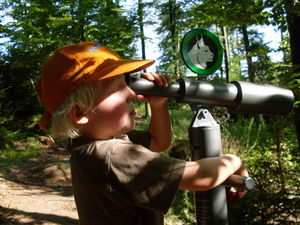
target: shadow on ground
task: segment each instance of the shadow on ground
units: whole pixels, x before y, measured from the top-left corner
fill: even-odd
[[[49,214],[34,213],[17,210],[9,208],[9,209],[0,206],[0,224],[3,225],[13,225],[17,224],[36,225],[48,223],[52,223],[64,225],[77,225],[79,224],[78,220],[68,217]],[[28,218],[26,222],[17,222],[10,218],[10,215],[14,215],[14,217],[17,215],[22,216]]]
[[[68,153],[64,150],[59,150],[51,148],[47,148],[49,149],[44,149],[45,153],[41,154],[40,156],[23,160],[5,158],[0,161],[5,161],[5,165],[0,167],[0,171],[5,179],[24,186],[24,188],[28,188],[28,186],[38,186],[38,187],[50,189],[61,194],[63,196],[72,196],[71,178],[69,164],[69,158]]]
[[[13,193],[13,190],[19,191],[23,196],[29,195],[28,204],[32,201],[36,201],[35,195],[31,195],[33,190],[39,190],[42,195],[55,195],[66,197],[71,197],[72,195],[71,177],[69,163],[69,156],[65,149],[55,149],[50,147],[41,150],[43,153],[32,158],[22,159],[0,157],[0,177],[6,186],[8,186],[10,193]],[[5,202],[0,202],[0,225],[7,225],[24,224],[29,225],[49,224],[66,225],[79,225],[78,219],[70,217],[70,215],[62,216],[53,214],[42,213],[37,210],[36,212],[32,211],[28,212],[23,209],[18,209],[9,206],[11,201],[12,203],[14,198],[17,202],[19,197],[13,195]],[[5,195],[5,190],[3,189],[1,193]],[[46,207],[46,205],[41,205],[41,207]]]

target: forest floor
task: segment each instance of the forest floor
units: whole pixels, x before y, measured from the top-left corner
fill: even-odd
[[[71,186],[71,179],[69,163],[69,157],[67,153],[64,149],[58,148],[45,147],[42,154],[26,160],[22,162],[11,165],[10,168],[3,168],[3,165],[0,165],[0,225],[7,225],[13,224],[39,225],[78,225],[78,218]]]

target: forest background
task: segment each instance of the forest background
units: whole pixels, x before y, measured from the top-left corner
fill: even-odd
[[[292,112],[286,116],[275,116],[240,114],[216,107],[213,111],[222,128],[223,151],[236,154],[244,159],[256,184],[255,188],[242,200],[230,205],[230,224],[299,224],[300,220],[299,214],[300,202],[299,198],[300,180],[299,154],[300,136],[299,104],[300,68],[300,3],[296,0],[245,0],[241,1],[219,0],[187,1],[182,0],[154,1],[132,1],[94,0],[0,0],[0,7],[0,133],[0,152],[1,160],[10,157],[18,157],[15,143],[39,142],[41,136],[50,136],[39,129],[38,122],[43,112],[34,89],[36,83],[40,75],[43,62],[60,46],[86,41],[96,41],[116,51],[124,58],[147,58],[146,49],[152,49],[153,37],[158,37],[160,57],[156,67],[157,72],[171,75],[173,81],[191,74],[182,61],[180,51],[180,43],[184,35],[193,28],[206,28],[218,36],[224,49],[224,60],[221,68],[208,78],[213,81],[226,82],[237,80],[268,84],[290,88],[295,93],[295,102]],[[170,101],[171,116],[174,128],[174,140],[187,140],[187,132],[180,126],[187,126],[192,117],[188,106]],[[187,192],[180,192],[179,203],[171,212],[186,224],[194,224],[192,195]],[[279,48],[271,49],[258,28],[260,26],[273,26],[282,34]],[[154,27],[153,34],[145,35],[144,30]],[[147,109],[140,113],[147,122]],[[270,55],[279,55],[283,56],[274,58]]]

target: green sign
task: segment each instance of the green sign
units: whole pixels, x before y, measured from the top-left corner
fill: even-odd
[[[188,68],[194,72],[201,75],[206,75],[213,74],[216,70],[220,68],[222,62],[223,54],[223,50],[219,40],[214,34],[207,30],[198,28],[199,29],[194,29],[188,32],[184,37],[181,43],[181,54],[184,61]]]

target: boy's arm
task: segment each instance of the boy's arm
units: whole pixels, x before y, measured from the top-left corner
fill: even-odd
[[[163,97],[146,97],[141,95],[137,95],[138,101],[146,102],[150,104],[151,112],[151,119],[148,127],[148,131],[151,135],[151,143],[149,148],[153,151],[158,152],[166,150],[170,145],[172,141],[172,129],[169,112],[168,105],[168,99]],[[154,73],[143,73],[141,76],[151,81],[155,81],[158,86],[167,87],[171,82],[169,77],[162,75]]]
[[[168,103],[167,98],[166,100],[161,103],[163,104],[150,104],[151,110],[151,119],[148,128],[148,132],[151,134],[152,138],[150,146],[150,150],[157,152],[160,152],[166,150],[170,145],[172,141],[172,129],[170,117],[168,107]]]
[[[197,161],[191,162],[186,162],[186,165],[181,182],[180,181],[179,189],[191,190],[196,191],[206,191],[211,189],[223,183],[230,175],[235,174],[248,177],[248,173],[243,164],[240,158],[233,155],[224,155],[220,157],[210,158],[204,158]],[[238,198],[241,198],[246,192],[245,190],[240,192]]]

